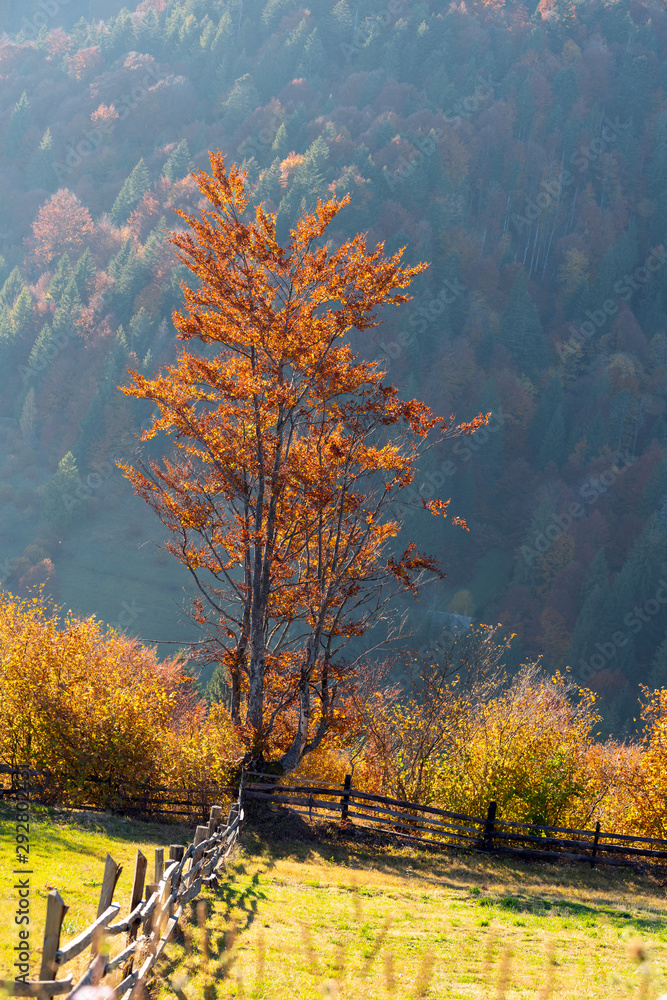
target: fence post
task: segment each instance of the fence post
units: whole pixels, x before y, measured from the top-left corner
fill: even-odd
[[[246,778],[246,772],[245,768],[242,768],[239,787],[239,799],[238,797],[239,812],[242,807],[244,803],[245,786]]]
[[[156,848],[154,856],[154,883],[159,883],[162,878],[164,870],[164,848]]]
[[[40,980],[47,981],[56,979],[57,968],[56,955],[59,949],[61,928],[64,917],[68,909],[57,890],[49,891],[47,902],[47,908],[40,975]]]
[[[349,801],[351,785],[351,775],[346,773],[344,781],[344,793],[341,799],[341,823],[346,823],[348,816]]]
[[[177,861],[181,862],[185,849],[183,845],[171,844],[169,850],[169,862]]]
[[[133,883],[131,893],[129,912],[132,913],[137,905],[141,902],[143,894],[147,865],[147,859],[138,848],[136,857]],[[129,943],[135,939],[137,932],[137,926],[136,922],[128,931],[127,943]]]
[[[592,855],[590,864],[593,868],[595,864],[595,860],[600,834],[600,821],[597,821],[596,826],[593,845],[592,850]]]
[[[494,824],[496,815],[497,805],[496,801],[490,801],[488,809],[487,818],[485,824],[483,839],[483,846],[485,850],[490,851],[493,849],[493,844]]]
[[[218,805],[211,806],[210,815],[208,826],[208,833],[209,837],[215,832],[219,825],[222,812],[222,806]]]
[[[208,838],[208,825],[198,825],[196,828],[195,834],[193,842],[193,846],[196,848],[204,841]],[[197,851],[194,852],[197,854]]]
[[[111,905],[116,885],[122,871],[122,866],[116,863],[108,852],[105,863],[105,868],[97,914],[98,918]]]

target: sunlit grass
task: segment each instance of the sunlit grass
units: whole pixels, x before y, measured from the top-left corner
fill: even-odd
[[[663,891],[654,879],[627,872],[594,870],[582,866],[528,865],[473,855],[427,855],[407,849],[334,843],[310,844],[270,843],[246,834],[245,845],[216,891],[206,893],[206,932],[193,904],[182,937],[172,944],[152,991],[159,1000],[189,1000],[247,996],[265,1000],[290,997],[306,1000],[328,996],[353,998],[429,996],[452,1000],[487,997],[539,998],[657,997],[666,988],[667,930]],[[208,940],[209,959],[201,953],[205,935]]]
[[[30,826],[30,866],[34,872],[30,875],[30,943],[32,950],[31,977],[38,978],[48,892],[55,887],[69,908],[63,923],[61,941],[65,943],[84,929],[95,919],[107,851],[123,868],[114,897],[121,905],[121,914],[125,916],[130,895],[137,848],[142,850],[148,861],[148,874],[152,880],[155,847],[168,847],[170,843],[188,843],[194,831],[194,827],[137,822],[104,814],[80,813],[32,806]],[[14,814],[10,803],[5,803],[0,808],[0,976],[8,976],[14,960],[12,950],[18,942],[18,929],[14,921],[17,899],[15,864]],[[64,976],[70,971],[76,974],[88,957],[84,954],[64,970]]]
[[[323,830],[321,841],[270,840],[246,830],[241,847],[221,877],[219,886],[188,906],[180,931],[170,944],[149,991],[154,1000],[210,1000],[229,997],[252,997],[261,1000],[394,997],[546,999],[656,998],[667,989],[667,916],[664,912],[664,889],[652,876],[578,865],[525,864],[479,855],[423,853],[389,843],[357,843]],[[34,808],[31,829],[32,946],[41,947],[47,892],[56,886],[69,906],[61,939],[68,941],[95,917],[106,851],[125,866],[115,896],[126,910],[137,846],[147,855],[151,877],[154,847],[187,842],[193,829],[132,822],[115,817],[66,813]],[[0,969],[7,974],[16,937],[12,867],[13,831],[10,807],[0,809],[0,860],[3,876],[0,892]],[[85,954],[65,970],[79,974],[88,959]],[[33,953],[33,976],[39,969],[39,952]]]

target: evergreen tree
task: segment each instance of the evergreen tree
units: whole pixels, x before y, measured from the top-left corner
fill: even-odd
[[[81,302],[75,278],[72,274],[62,294],[55,311],[53,321],[53,328],[54,332],[72,332],[73,324],[76,319]]]
[[[131,13],[125,6],[115,17],[111,17],[107,24],[107,30],[100,35],[99,42],[103,54],[108,58],[115,58],[123,52],[132,51],[134,39],[134,27]]]
[[[185,177],[188,172],[191,168],[191,161],[187,141],[183,138],[168,159],[163,169],[163,175],[172,183],[177,180]]]
[[[301,104],[298,109],[287,119],[286,124],[287,143],[288,151],[292,151],[299,153],[306,148],[308,133],[308,123],[304,107]]]
[[[53,140],[49,128],[47,128],[36,152],[28,166],[26,176],[28,184],[33,187],[43,188],[49,191],[53,191],[55,176],[53,169]]]
[[[141,307],[137,313],[133,315],[130,321],[127,338],[129,347],[129,350],[139,354],[147,341],[151,326],[150,317],[145,308]]]
[[[329,153],[329,146],[321,135],[310,146],[307,150],[302,161],[295,172],[292,183],[292,203],[305,204],[307,212],[313,211],[316,205],[317,197],[322,195],[325,186],[324,169]],[[388,248],[387,253],[391,252]]]
[[[0,304],[12,309],[16,300],[25,287],[25,282],[18,266],[15,266],[5,281],[0,292]]]
[[[290,150],[288,147],[288,136],[285,122],[282,122],[279,127],[271,147],[271,151],[279,161],[285,158]]]
[[[73,274],[77,289],[80,297],[83,302],[88,303],[91,286],[96,274],[96,269],[89,249],[87,247],[83,254],[79,259]]]
[[[127,220],[129,216],[151,185],[149,172],[142,158],[129,175],[123,185],[115,201],[109,214],[112,221],[115,225],[120,225]]]
[[[567,448],[565,419],[562,405],[559,405],[546,426],[538,452],[537,465],[540,470],[553,461],[560,469],[567,458]]]
[[[269,200],[279,204],[281,197],[280,161],[277,157],[269,168],[265,169],[262,173],[257,184],[256,193],[256,199],[258,203]],[[284,128],[283,124],[280,128]]]
[[[501,341],[506,347],[522,374],[534,377],[548,365],[548,354],[546,341],[537,310],[527,289],[524,272],[521,268],[510,294],[501,329]]]
[[[318,78],[325,68],[326,62],[326,54],[317,29],[316,27],[307,37],[303,50],[299,70],[308,79]]]
[[[248,72],[235,81],[228,97],[223,106],[225,124],[231,131],[235,131],[250,115],[257,107],[259,103],[259,97],[254,85],[252,76]]]
[[[19,100],[14,107],[11,113],[8,125],[5,133],[4,144],[7,155],[16,155],[21,140],[30,127],[32,115],[30,102],[26,91],[24,90]]]
[[[56,305],[58,304],[66,287],[72,276],[72,271],[71,262],[68,253],[64,252],[58,260],[54,273],[47,290],[47,297]]]
[[[607,643],[618,624],[611,613],[612,597],[606,570],[606,559],[595,559],[590,569],[582,591],[580,610],[573,632],[566,660],[571,666],[575,676],[585,682],[589,681],[596,669],[601,669],[612,664],[613,657],[607,657],[596,647],[596,643]],[[594,663],[590,663],[591,657],[597,657]]]
[[[28,363],[28,369],[30,373],[34,373],[41,374],[46,371],[57,350],[53,342],[52,330],[48,322],[42,328],[34,344],[29,356]]]
[[[156,227],[149,233],[144,246],[142,258],[144,267],[147,271],[151,271],[154,267],[160,257],[165,239],[166,220],[165,217],[161,217]]]
[[[129,322],[133,308],[134,300],[144,283],[146,276],[146,268],[135,247],[132,239],[128,238],[125,242],[116,256],[111,260],[108,271],[109,276],[116,280],[113,296],[113,305],[117,315],[122,323]]]
[[[650,672],[647,679],[648,686],[652,689],[663,688],[667,687],[667,638],[657,648],[651,663]]]
[[[26,396],[22,409],[19,424],[24,439],[32,443],[35,439],[35,390],[31,387]]]
[[[139,52],[148,52],[159,57],[162,53],[162,37],[159,20],[156,11],[151,8],[145,12],[141,18],[135,24],[135,32],[137,45]]]
[[[33,305],[33,298],[25,285],[17,300],[11,313],[10,326],[10,331],[13,343],[16,343],[25,331],[32,317]]]
[[[45,487],[41,487],[43,509],[46,519],[54,530],[61,531],[70,523],[81,500],[77,496],[81,483],[76,461],[70,450],[60,462],[54,475]]]

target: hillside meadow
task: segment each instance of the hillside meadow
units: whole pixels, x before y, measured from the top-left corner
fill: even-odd
[[[527,864],[473,853],[419,851],[371,835],[341,834],[335,826],[309,825],[281,809],[260,824],[248,827],[216,890],[205,890],[202,900],[189,906],[176,939],[168,948],[149,993],[153,1000],[188,1000],[230,997],[285,998],[420,996],[453,1000],[482,997],[584,999],[618,997],[659,997],[666,989],[667,929],[663,884],[659,875],[576,865]],[[31,827],[34,944],[41,939],[47,891],[56,886],[69,907],[63,927],[62,942],[70,940],[94,919],[106,851],[125,866],[115,896],[125,912],[135,851],[139,846],[152,864],[154,847],[187,840],[193,831],[186,827],[140,823],[106,815],[33,808]],[[6,803],[0,813],[0,909],[9,915],[13,900],[10,873],[13,812]],[[14,929],[6,918],[0,925],[0,974],[8,974]],[[38,971],[39,953],[33,955],[33,971]]]
[[[30,877],[30,917],[31,945],[34,949],[31,964],[31,978],[38,978],[48,892],[56,887],[69,908],[63,923],[61,941],[66,942],[86,928],[95,919],[107,851],[123,868],[114,897],[121,905],[121,913],[125,913],[130,896],[136,851],[140,848],[147,858],[151,874],[155,848],[167,846],[171,843],[185,843],[192,830],[187,826],[133,821],[105,813],[63,810],[31,805],[30,816],[30,857],[33,873]],[[0,921],[0,978],[9,974],[13,961],[12,950],[17,942],[17,929],[13,919],[17,901],[12,870],[15,866],[15,814],[12,803],[0,803]],[[74,973],[84,971],[87,951],[66,968]]]

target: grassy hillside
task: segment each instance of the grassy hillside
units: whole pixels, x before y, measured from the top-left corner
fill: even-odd
[[[271,827],[245,831],[240,849],[217,888],[190,905],[181,935],[170,945],[151,993],[155,1000],[188,1000],[249,996],[268,1000],[289,996],[304,1000],[323,997],[428,997],[458,1000],[476,997],[563,998],[657,997],[666,990],[667,925],[662,882],[650,874],[506,861],[476,854],[433,854],[319,827],[316,835],[299,819],[283,817]],[[47,892],[56,886],[69,906],[63,927],[63,942],[72,938],[94,919],[106,850],[124,867],[115,897],[123,905],[129,896],[134,855],[138,846],[148,855],[151,874],[154,847],[185,841],[192,831],[185,827],[138,823],[104,815],[68,814],[35,807],[31,824],[33,945],[41,946]],[[16,931],[10,918],[15,904],[12,886],[13,815],[6,805],[0,813],[0,913],[0,975],[8,974]],[[85,954],[67,970],[83,971]],[[39,968],[39,953],[33,953],[33,975]]]
[[[193,832],[191,827],[137,822],[104,814],[76,813],[32,805],[30,824],[30,860],[33,873],[30,877],[30,941],[32,948],[31,977],[38,978],[48,892],[55,887],[69,907],[64,919],[61,941],[66,942],[86,928],[95,919],[107,851],[123,868],[115,894],[125,916],[130,895],[137,847],[141,849],[148,859],[148,874],[152,877],[155,848],[175,843],[187,843]],[[17,893],[14,887],[15,813],[9,804],[1,804],[0,810],[0,977],[7,976],[14,960],[12,950],[17,942],[17,930],[13,918],[17,903]],[[75,974],[83,970],[88,956],[87,951],[66,968]]]
[[[477,997],[533,998],[551,996],[571,1000],[659,995],[666,987],[667,923],[664,913],[664,892],[655,878],[616,871],[493,860],[487,856],[422,853],[407,848],[331,838],[300,843],[290,839],[294,829],[290,820],[286,840],[246,833],[242,850],[229,869],[229,878],[208,900],[209,962],[203,956],[203,933],[194,914],[181,943],[172,945],[155,992],[160,1000],[192,1000],[196,997],[318,998],[329,997],[434,997],[452,1000]]]

